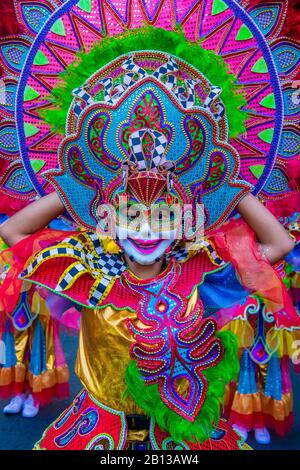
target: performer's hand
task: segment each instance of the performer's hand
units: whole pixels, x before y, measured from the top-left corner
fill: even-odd
[[[237,207],[238,211],[243,218],[254,231],[255,232],[265,254],[269,261],[273,264],[282,259],[294,248],[294,242],[282,225],[278,221],[253,195],[249,194],[244,197]]]
[[[37,200],[17,213],[0,225],[0,235],[7,245],[12,246],[21,240],[47,226],[51,221],[64,212],[64,207],[59,197],[56,192],[54,192]]]

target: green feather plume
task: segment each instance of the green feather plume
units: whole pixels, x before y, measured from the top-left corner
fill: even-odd
[[[148,26],[126,32],[121,35],[107,38],[94,45],[90,52],[80,52],[72,64],[70,64],[60,76],[60,82],[53,90],[48,99],[52,102],[53,108],[40,111],[41,117],[50,125],[52,129],[64,135],[67,114],[73,98],[72,91],[85,83],[89,77],[102,67],[123,54],[137,50],[156,50],[172,54],[184,60],[192,65],[197,69],[214,85],[222,88],[221,98],[225,106],[229,129],[229,137],[235,137],[246,131],[244,123],[248,114],[240,109],[247,102],[238,90],[235,84],[236,79],[235,75],[229,73],[227,66],[223,59],[211,51],[206,50],[197,43],[188,41],[180,30],[176,32]]]
[[[197,417],[193,423],[186,420],[170,409],[163,402],[159,393],[157,384],[150,385],[146,385],[139,372],[135,361],[131,361],[125,373],[125,380],[127,387],[127,392],[132,398],[138,406],[142,408],[147,415],[153,418],[160,428],[170,433],[171,437],[175,442],[179,442],[183,440],[202,442],[209,438],[212,431],[219,421],[221,408],[223,404],[226,385],[231,381],[236,379],[239,370],[238,351],[238,345],[236,337],[232,332],[226,331],[215,334],[222,342],[224,346],[224,355],[221,361],[215,366],[203,371],[203,374],[206,378],[208,382],[208,388],[204,403]]]

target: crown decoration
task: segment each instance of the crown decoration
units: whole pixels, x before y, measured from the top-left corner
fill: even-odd
[[[164,173],[149,171],[137,171],[130,174],[127,179],[127,189],[135,196],[137,200],[145,206],[150,207],[167,189],[167,178]]]

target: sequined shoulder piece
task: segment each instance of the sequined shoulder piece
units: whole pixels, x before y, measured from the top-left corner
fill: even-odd
[[[82,305],[92,308],[98,307],[103,301],[109,293],[115,282],[126,268],[125,264],[119,255],[106,252],[97,234],[92,232],[81,232],[76,236],[68,237],[58,244],[52,246],[42,250],[27,264],[26,268],[21,275],[21,278],[42,286],[62,296],[67,297]]]

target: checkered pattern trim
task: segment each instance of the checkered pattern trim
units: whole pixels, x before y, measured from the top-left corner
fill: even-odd
[[[164,75],[176,72],[178,71],[178,65],[174,59],[170,57],[167,62],[159,67],[152,75],[155,78],[159,80],[161,80]]]
[[[80,87],[76,89],[74,89],[72,94],[77,98],[76,101],[74,108],[74,112],[78,117],[84,109],[81,107],[82,103],[85,105],[84,107],[94,104],[94,99],[82,88],[84,87]]]
[[[84,249],[84,245],[83,244],[79,239],[72,237],[62,240],[64,241],[62,242],[72,246],[74,248],[80,249]]]
[[[60,291],[64,291],[72,287],[72,286],[82,273],[86,273],[89,271],[80,263],[76,262],[74,263],[73,263],[65,270],[63,274],[60,278],[55,288],[55,290]]]
[[[131,151],[130,161],[134,162],[132,163],[137,163],[139,169],[141,170],[145,170],[146,168],[146,163],[143,151],[142,142],[142,140],[145,134],[145,130],[140,130],[131,134],[129,138],[129,144]]]
[[[106,292],[112,282],[112,278],[111,278],[107,276],[103,276],[101,279],[97,279],[92,287],[91,291],[90,292],[89,304],[92,306],[96,306],[102,301],[104,296],[106,296]]]
[[[223,266],[227,263],[219,257],[216,251],[214,246],[211,242],[207,240],[203,240],[199,246],[199,251],[202,250],[206,251],[212,263],[218,266]],[[185,262],[189,257],[190,252],[186,248],[182,247],[184,248],[175,248],[175,250],[167,255],[165,259],[170,260],[171,258],[175,258],[179,263]],[[191,249],[191,253],[195,252]]]
[[[101,256],[104,252],[101,242],[97,234],[93,232],[87,232],[86,234],[85,232],[85,237],[89,240],[92,248],[98,256]]]
[[[118,254],[113,254],[105,253],[102,247],[101,242],[96,233],[90,232],[82,234],[85,239],[86,243],[75,237],[70,237],[65,239],[58,245],[43,250],[23,272],[21,277],[24,278],[30,277],[38,268],[43,263],[50,259],[61,257],[72,258],[76,260],[68,266],[61,275],[55,288],[59,293],[70,289],[78,278],[86,272],[95,279],[93,286],[89,294],[89,302],[93,307],[103,300],[103,296],[107,295],[107,289],[111,287],[116,278],[120,277],[122,273],[126,268],[125,264]]]
[[[188,255],[188,250],[185,248],[179,248],[181,249],[176,249],[172,252],[166,255],[166,260],[168,261],[173,258],[175,258],[179,263],[184,261],[188,259],[189,253]]]
[[[224,103],[218,103],[218,107],[216,112],[213,112],[211,108],[212,105],[215,100],[215,99],[219,97],[222,91],[221,87],[212,86],[209,94],[203,104],[203,107],[213,114],[217,121],[221,119],[224,116],[225,112],[225,108],[223,104]]]
[[[175,75],[171,74],[169,74],[166,78],[165,85],[168,89],[172,91],[177,84],[177,79]]]
[[[103,86],[104,90],[104,102],[110,104],[114,104],[114,101],[111,95],[112,90],[114,85],[113,84],[113,79],[108,77],[99,81],[99,84]]]
[[[122,65],[122,68],[127,71],[131,72],[134,74],[138,74],[140,79],[145,77],[148,76],[148,73],[141,67],[134,62],[134,56],[130,54],[129,58],[124,61]]]
[[[119,84],[115,86],[112,78],[106,78],[99,81],[99,84],[102,84],[104,89],[104,102],[110,104],[115,104],[125,91],[128,88],[133,85],[137,81],[133,78],[135,77],[135,73],[131,72],[133,73],[128,73],[124,75],[123,80],[123,84]]]
[[[106,254],[108,255],[103,254],[99,259],[98,262],[102,272],[106,275],[110,277],[119,277],[126,268],[126,266],[122,260],[120,259],[118,255],[114,254]]]
[[[130,159],[132,162],[137,163],[139,170],[145,170],[147,167],[146,161],[143,150],[143,139],[146,133],[150,134],[153,140],[152,159],[151,157],[150,169],[157,168],[159,164],[160,164],[168,143],[166,137],[161,133],[157,131],[150,129],[142,129],[131,134],[129,138],[129,145],[132,153]]]
[[[124,75],[122,84],[114,85],[114,81],[112,78],[108,77],[101,80],[98,82],[104,87],[104,102],[110,104],[115,104],[125,91],[126,89],[130,87],[140,79],[148,75],[146,71],[138,65],[134,63],[134,59],[131,55],[128,59],[123,62],[122,67],[127,73]],[[135,79],[136,75],[138,75],[139,79]]]
[[[178,65],[174,59],[170,57],[168,61],[164,64],[159,67],[152,75],[155,78],[161,81],[162,77],[167,74],[166,80],[164,84],[175,96],[182,106],[187,109],[191,108],[195,103],[195,85],[199,82],[190,78],[185,80],[186,87],[181,86],[177,87],[177,78],[174,73],[178,72]]]
[[[28,276],[33,274],[39,266],[42,263],[52,258],[60,257],[64,257],[68,256],[77,259],[86,265],[90,271],[99,271],[99,266],[97,262],[92,261],[92,257],[87,255],[87,253],[80,250],[76,250],[70,247],[63,246],[63,243],[52,248],[43,250],[28,267],[24,270],[23,275]]]
[[[173,92],[180,103],[183,107],[183,108],[188,109],[194,106],[195,102],[195,86],[198,82],[194,80],[190,79],[186,79],[185,81],[186,85],[187,88],[182,87],[174,88]]]
[[[177,86],[177,78],[176,74],[179,68],[175,58],[169,57],[167,62],[158,67],[151,76],[161,82],[164,76],[164,86],[170,90],[185,109],[191,108],[195,103],[195,86],[198,82],[192,79],[184,79],[185,86]],[[114,105],[120,98],[128,88],[149,75],[147,71],[143,69],[140,65],[136,64],[134,60],[134,55],[131,55],[121,64],[124,71],[123,83],[114,84],[114,78],[108,77],[99,80],[99,85],[102,85],[104,90],[104,102],[108,104]],[[75,114],[79,117],[85,107],[95,102],[93,98],[81,87],[73,90],[73,95],[77,98],[74,107]],[[207,99],[207,108],[210,109],[210,104],[215,98],[214,94],[217,87],[212,87],[211,97]],[[223,111],[220,109],[220,113]]]
[[[131,72],[130,73],[126,73],[123,78],[123,82],[126,88],[127,88],[133,85],[136,81],[137,80],[134,80],[135,73]]]
[[[202,249],[204,249],[207,253],[213,264],[220,266],[223,266],[227,263],[219,257],[213,245],[210,241],[206,240],[203,240],[202,245]]]

